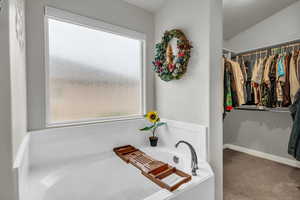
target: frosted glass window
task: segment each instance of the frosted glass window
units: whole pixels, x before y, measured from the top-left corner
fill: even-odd
[[[142,41],[83,26],[48,18],[48,90],[48,123],[55,123],[92,120],[105,118],[124,117],[138,115],[142,114],[142,62],[143,58],[142,49]]]

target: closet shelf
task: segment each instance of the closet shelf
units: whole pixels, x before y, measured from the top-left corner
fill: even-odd
[[[246,51],[238,53],[236,53],[232,52],[232,58],[236,58],[236,57],[245,55],[246,54],[257,54],[259,52],[265,52],[265,51],[269,53],[272,52],[272,49],[279,48],[284,49],[291,48],[295,46],[300,46],[300,39],[295,40],[291,41],[290,41],[278,44],[272,45],[266,47],[256,48],[258,49],[253,49]],[[226,51],[226,49],[222,50],[225,51]],[[227,51],[229,51],[228,49]]]
[[[253,105],[244,105],[242,106],[233,108],[236,110],[254,111],[267,112],[271,112],[286,113],[290,113],[289,108],[284,108],[282,107],[278,108],[274,108],[260,107]]]

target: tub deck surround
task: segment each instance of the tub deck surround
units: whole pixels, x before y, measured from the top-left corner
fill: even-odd
[[[114,122],[109,122],[96,124],[77,126],[48,129],[30,132],[30,144],[29,149],[30,153],[29,160],[31,168],[42,168],[61,163],[78,159],[111,151],[115,147],[130,144],[136,147],[141,147],[149,146],[148,134],[140,131],[138,129],[144,127],[146,123],[144,119],[140,119],[136,120],[130,120]],[[199,159],[208,160],[208,142],[207,127],[200,125],[164,119],[160,119],[168,124],[167,125],[158,129],[157,132],[159,138],[158,147],[166,147],[170,149],[175,149],[174,146],[179,140],[184,140],[192,144],[195,149]],[[189,149],[184,146],[179,146],[177,150],[186,153],[189,159],[190,156]]]
[[[70,161],[62,163],[56,166],[53,165],[47,168],[31,170],[27,184],[29,184],[29,189],[28,196],[23,200],[80,200],[84,199],[93,200],[145,200],[159,200],[176,199],[178,196],[188,194],[192,189],[197,188],[203,192],[198,194],[199,196],[210,196],[210,194],[203,193],[207,190],[211,190],[213,186],[213,174],[210,167],[206,161],[201,161],[199,164],[198,176],[193,176],[191,181],[182,185],[176,190],[172,192],[162,188],[140,174],[134,166],[125,164],[113,151],[93,156],[79,160]],[[148,147],[144,148],[140,148],[142,151],[177,168],[183,171],[190,171],[189,159],[188,161],[184,155],[166,148],[155,148]],[[182,161],[176,165],[172,159],[175,154]],[[182,200],[193,200],[193,198],[182,198]],[[206,186],[202,191],[202,184]],[[213,198],[208,198],[205,200],[213,200]]]
[[[159,161],[149,156],[140,150],[130,145],[114,148],[114,152],[123,160],[127,163],[131,164],[140,170],[141,170],[142,174],[143,175],[161,187],[166,189],[172,192],[182,185],[190,181],[191,180],[191,176],[182,171],[175,168],[175,167],[171,166],[166,163]]]
[[[17,185],[18,191],[19,191],[17,195],[18,197],[18,199],[22,199],[22,195],[23,195],[27,196],[28,188],[28,182],[27,182],[29,175],[29,148],[30,140],[30,136],[29,134],[24,137],[22,142],[18,150],[18,152],[16,158],[14,162],[14,166],[13,167],[15,178]]]
[[[207,161],[207,129],[203,126],[173,121],[164,119],[168,125],[159,129],[158,135],[160,136],[158,147],[153,148],[149,147],[148,136],[138,130],[145,125],[145,121],[141,119],[115,122],[110,122],[90,125],[42,130],[29,133],[29,138],[25,162],[20,163],[19,168],[29,169],[27,170],[20,170],[19,183],[22,188],[26,189],[26,193],[20,190],[20,200],[80,200],[84,199],[93,200],[157,200],[176,199],[193,200],[196,195],[206,200],[214,200],[214,175]],[[198,176],[193,176],[191,181],[182,185],[176,190],[171,192],[158,186],[148,179],[138,173],[136,168],[131,165],[124,164],[115,154],[112,149],[117,146],[122,146],[127,144],[131,144],[153,158],[168,164],[182,171],[190,173],[190,152],[187,147],[182,146],[177,149],[173,146],[180,140],[184,140],[189,142],[195,147],[199,160],[199,165]],[[179,158],[179,164],[174,163],[173,158],[174,155]],[[23,175],[23,171],[27,174]]]

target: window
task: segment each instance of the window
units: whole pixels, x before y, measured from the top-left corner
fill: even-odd
[[[144,113],[143,82],[144,44],[144,40],[143,35],[118,27],[106,24],[98,21],[64,12],[56,9],[47,8],[46,19],[46,36],[47,100],[46,104],[47,108],[47,121],[48,125],[55,124],[85,122],[121,118],[128,118],[140,116]]]

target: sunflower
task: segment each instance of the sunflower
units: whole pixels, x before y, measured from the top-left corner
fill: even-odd
[[[151,123],[155,123],[159,121],[159,117],[157,112],[155,111],[152,111],[148,112],[145,116]]]

